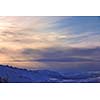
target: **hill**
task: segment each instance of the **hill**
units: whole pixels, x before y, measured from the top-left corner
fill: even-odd
[[[18,68],[6,65],[0,65],[0,82],[3,83],[99,83],[100,81],[100,71],[85,72],[75,73],[60,73],[55,71],[47,70],[30,70]]]

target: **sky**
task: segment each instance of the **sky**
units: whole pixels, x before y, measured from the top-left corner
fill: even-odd
[[[100,17],[98,16],[47,16],[0,16],[0,64],[6,64],[14,66],[23,68],[36,69],[42,69],[40,68],[59,70],[72,70],[76,71],[85,70],[83,71],[90,70],[100,70]]]

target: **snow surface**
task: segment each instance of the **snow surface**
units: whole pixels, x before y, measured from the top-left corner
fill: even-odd
[[[100,83],[100,71],[91,71],[85,72],[75,73],[71,74],[73,73],[61,73],[53,71],[47,70],[30,70],[17,68],[6,65],[0,65],[0,82],[5,83]]]

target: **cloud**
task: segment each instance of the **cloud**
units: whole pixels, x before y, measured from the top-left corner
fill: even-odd
[[[72,17],[55,17],[57,16],[51,17],[31,17],[27,16],[19,17],[15,16],[17,17],[0,17],[0,26],[2,30],[0,30],[0,41],[2,45],[7,45],[16,47],[15,46],[15,45],[20,48],[25,46],[26,47],[34,45],[33,49],[34,48],[37,48],[57,46],[74,47],[93,47],[100,46],[100,45],[99,36],[100,38],[99,32],[88,32],[90,31],[83,33],[79,33],[81,34],[74,33],[72,24],[70,25],[67,25],[67,22],[69,22],[74,18]],[[68,28],[71,27],[71,25],[72,25],[72,28]],[[21,45],[18,44],[22,43],[21,44]]]
[[[43,62],[47,61],[45,62],[49,61],[53,61],[68,62],[80,62],[84,61],[87,62],[91,61],[89,62],[95,61],[93,62],[98,62],[100,57],[99,58],[100,54],[100,50],[99,46],[98,48],[91,48],[93,49],[89,48],[88,49],[86,48],[71,48],[67,49],[63,48],[56,48],[52,47],[54,48],[47,48],[38,50],[36,49],[29,48],[25,48],[21,50],[21,55],[25,56],[24,57],[28,56],[26,57],[30,59],[27,60],[32,61],[43,61]]]
[[[58,47],[60,46],[61,47],[69,48],[70,47],[87,48],[85,47],[89,48],[89,47],[91,48],[100,46],[100,42],[99,40],[100,34],[98,33],[94,34],[96,33],[85,33],[78,35],[66,33],[65,35],[65,33],[59,34],[61,33],[48,32],[50,33],[23,33],[25,32],[21,33],[7,32],[5,32],[0,35],[1,40],[0,41],[1,41],[0,45],[1,43],[4,47],[4,45],[8,46],[6,45],[12,46],[12,47],[16,45],[16,47],[22,48],[23,47],[29,47],[31,46],[33,48],[47,48],[55,46]]]
[[[66,37],[66,35],[62,33],[63,34],[58,34],[60,33],[55,31],[57,30],[54,30],[58,25],[61,20],[66,19],[68,18],[66,17],[31,17],[27,16],[19,17],[18,16],[12,17],[9,16],[5,17],[0,17],[0,24],[1,22],[0,27],[1,27],[0,32],[0,43],[1,41],[0,45],[1,47],[5,47],[5,45],[12,48],[19,48],[32,46],[34,48],[41,48],[53,46],[62,45],[63,43],[63,39],[69,36],[67,35]]]
[[[51,47],[53,48],[36,49],[30,48],[25,48],[17,50],[16,49],[14,50],[15,49],[2,48],[0,49],[0,53],[3,57],[3,55],[8,57],[10,61],[11,60],[13,61],[15,60],[28,61],[32,62],[30,61],[44,61],[42,62],[49,61],[53,61],[68,62],[75,62],[90,61],[98,62],[100,58],[100,49],[99,47],[95,48],[67,48],[69,49],[63,48],[57,48]]]
[[[45,67],[43,68],[57,69],[61,70],[68,69],[66,70],[70,69],[73,70],[73,69],[75,70],[82,69],[80,70],[84,69],[84,70],[89,68],[89,69],[93,70],[95,66],[95,70],[96,68],[97,70],[100,65],[99,63],[100,61],[100,49],[99,47],[95,48],[69,48],[65,49],[67,48],[57,47],[52,47],[48,48],[39,49],[27,48],[23,48],[18,50],[3,48],[0,49],[0,58],[3,63],[6,62],[4,63],[10,64],[15,66],[36,68],[40,68]],[[75,68],[77,69],[74,69]]]
[[[87,33],[83,33],[78,36],[77,35],[73,38],[72,38],[70,42],[69,40],[69,44],[73,46],[74,47],[80,47],[78,48],[82,47],[86,47],[89,48],[90,47],[91,48],[100,46],[100,41],[99,40],[100,36],[99,32],[95,33],[97,32],[85,32]]]
[[[55,17],[57,16],[53,17],[46,17],[40,16],[42,17],[36,16],[23,16],[19,17],[17,16],[11,17],[13,16],[8,16],[6,17],[0,17],[0,24],[1,22],[0,27],[2,27],[5,31],[4,27],[5,28],[6,26],[7,29],[6,30],[13,30],[13,28],[16,32],[16,30],[19,31],[27,31],[40,32],[45,30],[45,31],[49,29],[50,27],[51,31],[54,26],[56,28],[61,20],[67,19],[66,20],[70,17],[59,17],[61,16]]]
[[[83,63],[88,62],[92,63],[92,62],[96,63],[99,62],[100,57],[100,48],[99,50],[100,44],[100,36],[99,32],[100,32],[96,27],[97,20],[93,20],[94,23],[93,24],[91,20],[88,21],[88,27],[89,29],[86,28],[87,24],[85,20],[79,20],[80,18],[78,17],[77,19],[72,17],[29,17],[27,16],[19,17],[15,16],[17,17],[0,17],[0,48],[1,46],[0,52],[1,58],[3,63],[3,61],[8,62],[18,62],[22,63],[24,62],[28,62],[29,65],[33,63],[35,61],[42,62],[49,66],[50,63],[48,62],[60,62],[61,64],[67,62],[71,62],[72,63],[71,66],[74,63]],[[90,25],[91,23],[92,25],[92,26]],[[58,65],[59,67],[60,65],[60,64]],[[82,22],[84,23],[79,23]]]

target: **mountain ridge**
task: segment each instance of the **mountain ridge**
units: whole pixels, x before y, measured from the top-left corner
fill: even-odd
[[[76,73],[76,72],[72,74],[73,73],[68,73],[70,74],[66,73],[67,74],[58,72],[55,71],[47,70],[33,70],[23,69],[7,65],[0,65],[0,82],[3,83],[100,83],[100,71],[94,71],[84,72]]]

